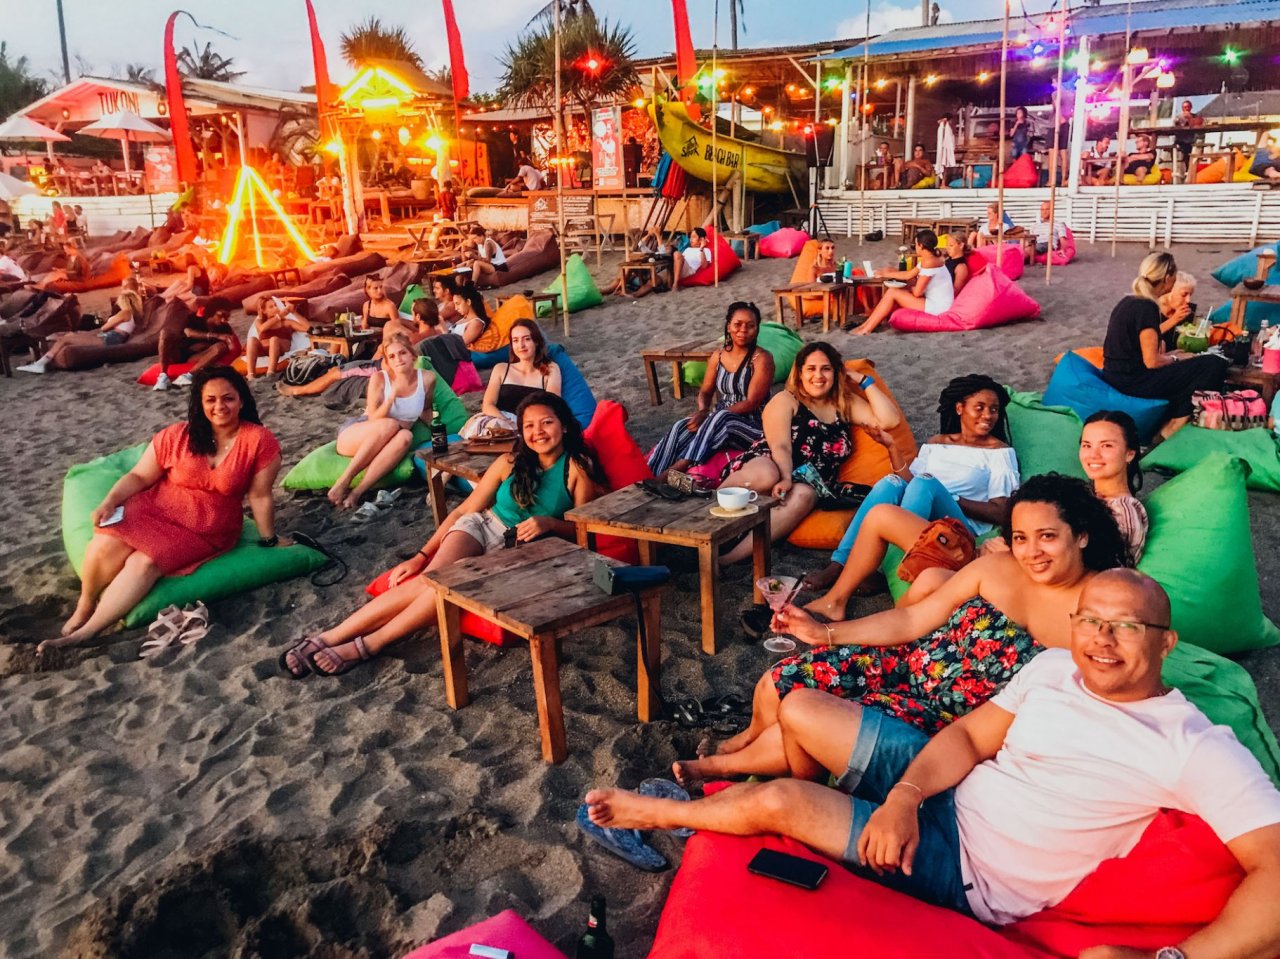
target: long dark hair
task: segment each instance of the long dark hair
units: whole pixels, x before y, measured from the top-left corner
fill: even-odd
[[[1134,458],[1127,463],[1127,484],[1131,493],[1136,494],[1144,485],[1144,476],[1140,461],[1140,435],[1135,421],[1127,412],[1113,410],[1102,410],[1094,413],[1085,420],[1084,426],[1099,422],[1112,423],[1120,428],[1127,448],[1135,453]]]
[[[473,286],[468,286],[455,289],[454,294],[466,300],[477,317],[487,326],[490,320],[484,298],[480,291]]]
[[[513,455],[514,464],[511,476],[511,492],[516,503],[526,510],[533,505],[543,470],[537,454],[525,444],[523,436],[523,423],[526,410],[534,405],[550,408],[562,426],[564,453],[597,484],[603,483],[603,473],[595,456],[586,445],[582,427],[563,398],[547,391],[539,391],[526,396],[516,408],[517,427]]]
[[[757,346],[759,328],[762,322],[761,313],[758,307],[754,302],[742,301],[735,301],[728,306],[724,322],[723,337],[724,349],[733,348],[729,332],[729,324],[734,315],[741,310],[751,313],[755,320],[757,328],[757,339],[753,339],[749,353]]]
[[[1011,516],[1017,504],[1029,502],[1052,504],[1076,537],[1087,534],[1088,540],[1082,551],[1083,564],[1088,569],[1095,572],[1118,567],[1129,567],[1133,565],[1128,549],[1112,512],[1095,494],[1086,481],[1056,473],[1048,473],[1030,477],[1009,499],[1003,527],[1003,535],[1007,543],[1011,543],[1012,529]]]
[[[216,454],[217,447],[212,424],[203,410],[202,393],[204,386],[214,380],[225,380],[235,388],[241,400],[240,421],[261,425],[255,400],[244,378],[234,369],[228,366],[209,366],[201,369],[192,375],[188,408],[189,446],[194,453],[209,456]]]
[[[551,361],[547,351],[546,339],[537,322],[526,318],[522,318],[515,321],[511,327],[511,331],[520,328],[529,330],[535,346],[535,351],[532,361],[534,367],[544,373],[549,372]],[[518,360],[513,347],[509,345],[509,364],[515,364]]]
[[[979,392],[990,391],[996,395],[999,409],[998,419],[991,435],[1005,442],[1009,442],[1007,426],[1006,409],[1009,399],[1006,389],[991,377],[979,374],[971,374],[952,379],[942,391],[939,397],[938,411],[941,434],[953,434],[960,431],[960,417],[955,407]]]

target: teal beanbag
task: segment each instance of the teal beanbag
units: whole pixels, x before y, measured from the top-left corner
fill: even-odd
[[[1066,352],[1056,366],[1043,396],[1043,404],[1052,407],[1067,407],[1074,411],[1082,421],[1101,410],[1116,410],[1125,412],[1133,417],[1143,443],[1149,442],[1165,418],[1168,405],[1168,400],[1135,397],[1125,394],[1106,383],[1095,366],[1076,353]]]
[[[1173,626],[1184,641],[1224,655],[1280,645],[1280,631],[1262,612],[1245,489],[1246,464],[1240,459],[1212,452],[1199,463],[1156,489],[1145,501],[1150,523],[1145,552],[1137,568],[1159,582],[1169,595],[1173,610]]]
[[[602,304],[604,299],[581,255],[575,252],[566,260],[565,273],[565,285],[567,289],[568,311],[572,313]],[[561,281],[558,277],[542,292],[557,296],[554,312],[550,304],[538,303],[536,312],[539,317],[544,317],[562,309],[561,294]]]
[[[287,473],[282,482],[283,488],[298,490],[328,490],[339,478],[351,459],[337,453],[336,440],[320,447],[308,454]],[[442,377],[436,375],[433,396],[433,409],[440,411],[444,424],[450,433],[457,433],[466,421],[467,413],[461,401]],[[377,484],[377,489],[404,485],[413,479],[414,470],[410,454]],[[411,450],[430,441],[430,431],[428,426],[419,422],[414,425]],[[352,487],[358,485],[363,475],[363,471],[352,480]]]
[[[405,314],[409,313],[414,302],[427,296],[426,292],[421,285],[414,283],[407,287],[398,307],[400,313]]]
[[[774,385],[785,382],[790,373],[796,357],[805,344],[803,338],[791,328],[775,322],[765,322],[760,325],[757,341],[758,345],[772,355],[775,364]],[[700,387],[706,374],[707,363],[693,362],[682,364],[682,380],[687,386]]]
[[[1083,426],[1080,418],[1069,408],[1048,406],[1041,402],[1039,394],[1027,392],[1017,392],[1007,387],[1011,399],[1006,409],[1011,442],[1016,451],[1022,479],[1048,472],[1055,472],[1084,479],[1085,475],[1079,461],[1079,445]]]
[[[757,224],[748,226],[745,232],[752,233],[762,237],[767,236],[781,229],[781,221],[775,219],[762,224]]]
[[[590,424],[594,416],[596,407],[596,399],[584,377],[562,345],[554,343],[548,345],[548,354],[561,370],[561,396],[569,406],[575,417],[584,429]]]
[[[1276,244],[1267,244],[1237,256],[1211,272],[1212,277],[1228,288],[1233,288],[1244,280],[1256,276],[1258,265],[1258,254],[1264,251],[1275,252]],[[1280,260],[1277,261],[1267,275],[1267,284],[1280,284]]]
[[[251,520],[246,518],[239,543],[231,551],[209,560],[189,575],[162,578],[151,591],[125,618],[125,625],[131,628],[148,624],[166,605],[184,606],[198,601],[211,602],[261,586],[313,572],[327,562],[323,554],[304,546],[263,548],[258,545],[258,531]],[[62,506],[62,532],[65,551],[76,573],[80,576],[85,550],[94,533],[89,515],[102,501],[115,483],[138,462],[149,444],[143,443],[70,468],[64,480]]]
[[[1171,437],[1150,451],[1142,460],[1143,468],[1173,473],[1181,473],[1190,469],[1212,454],[1221,453],[1237,457],[1249,465],[1246,481],[1248,488],[1263,491],[1280,492],[1280,450],[1272,433],[1264,428],[1257,428],[1240,431],[1211,430],[1189,425],[1179,430]]]

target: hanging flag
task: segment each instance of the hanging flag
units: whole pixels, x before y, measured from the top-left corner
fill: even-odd
[[[191,138],[182,86],[182,78],[178,70],[173,38],[176,18],[185,11],[174,11],[167,21],[164,38],[164,70],[169,119],[176,157],[178,177],[186,189],[197,183],[198,176],[194,146]]]
[[[336,97],[328,72],[326,52],[319,31],[312,0],[306,0],[306,4],[310,33],[317,100],[318,113],[320,120],[322,138],[327,139],[326,125],[324,118],[325,111],[330,108]]]
[[[452,0],[442,0],[443,6],[450,60],[454,100],[459,102],[464,101],[469,97],[469,79],[466,68],[463,47],[453,8]]]
[[[687,9],[685,0],[672,0],[674,18],[676,62],[676,86],[682,87],[691,82],[698,68],[690,31]]]

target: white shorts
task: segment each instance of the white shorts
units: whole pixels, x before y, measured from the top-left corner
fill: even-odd
[[[461,531],[469,535],[480,544],[485,554],[504,548],[504,535],[507,528],[490,509],[477,513],[468,513],[458,519],[451,528],[449,532]]]

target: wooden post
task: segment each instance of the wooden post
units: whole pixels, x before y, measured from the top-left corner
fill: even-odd
[[[1004,182],[1007,96],[1007,86],[1009,15],[1009,0],[1005,0],[1003,13],[1001,55],[999,130],[997,168],[997,184],[998,224],[996,262],[998,268],[1002,263],[1004,248]]]
[[[1063,145],[1059,142],[1062,113],[1063,79],[1067,13],[1065,3],[1060,14],[1057,77],[1054,104],[1054,138],[1049,177],[1051,190],[1050,201],[1049,246],[1046,256],[1045,273],[1046,285],[1050,282],[1052,269],[1054,228],[1056,220],[1056,192],[1057,188],[1059,155]]]
[[[559,276],[564,336],[570,336],[570,312],[568,306],[565,242],[565,227],[563,198],[564,158],[563,103],[561,68],[562,64],[561,6],[557,1],[554,6],[555,129],[557,164],[557,217],[559,257]]]
[[[858,101],[859,115],[861,119],[860,129],[861,135],[860,148],[858,242],[859,247],[863,246],[865,234],[869,232],[864,221],[865,213],[865,196],[867,173],[867,142],[869,131],[869,116],[866,110],[870,87],[869,64],[870,25],[871,15],[871,0],[867,0],[863,45],[864,50],[861,88]],[[890,167],[885,169],[886,189]],[[902,94],[900,81],[898,87],[898,95]],[[894,122],[897,115],[895,111]]]
[[[1077,71],[1078,77],[1068,160],[1070,164],[1069,171],[1068,192],[1073,195],[1078,194],[1081,180],[1081,159],[1087,134],[1088,104],[1088,85],[1085,78],[1089,77],[1089,37],[1085,35],[1079,38],[1077,49],[1077,60],[1083,65]]]
[[[841,147],[837,170],[842,191],[848,178],[848,157],[851,126],[851,98],[850,93],[853,87],[853,66],[850,62],[846,64],[845,77],[841,93],[842,98],[841,107],[840,130]]]
[[[914,74],[909,77],[906,95],[906,116],[904,134],[904,162],[911,157],[915,134],[915,102],[916,78]]]

